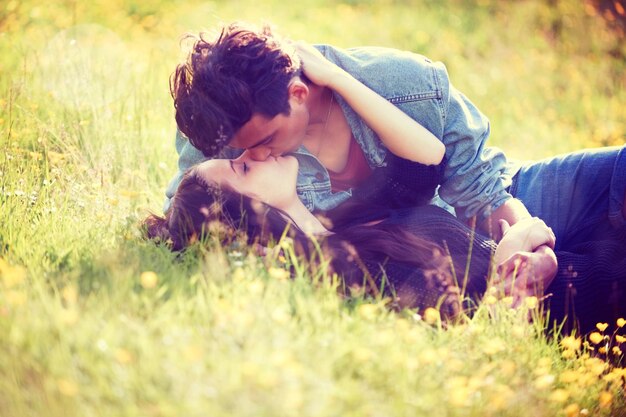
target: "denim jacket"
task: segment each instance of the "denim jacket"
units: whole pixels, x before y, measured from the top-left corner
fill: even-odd
[[[323,55],[399,108],[426,128],[444,143],[446,150],[445,155],[447,162],[438,194],[445,203],[436,197],[433,203],[450,209],[449,205],[455,208],[459,217],[468,218],[476,215],[482,220],[512,196],[506,191],[518,166],[507,161],[501,150],[484,146],[490,131],[488,119],[459,91],[450,82],[445,66],[418,54],[386,48],[368,47],[341,49],[326,45],[316,45]],[[299,160],[297,191],[300,198],[309,210],[328,210],[347,200],[351,195],[351,190],[332,193],[328,172],[318,159],[301,146],[294,154]],[[339,103],[350,126],[355,139],[362,149],[371,168],[385,166],[386,149],[376,134],[339,95],[335,94],[335,99]],[[185,171],[194,164],[206,159],[202,153],[191,145],[181,133],[176,134],[176,148],[179,155],[179,171],[170,183],[166,191],[165,212],[169,207],[169,203]],[[225,149],[219,157],[232,158],[242,152]]]

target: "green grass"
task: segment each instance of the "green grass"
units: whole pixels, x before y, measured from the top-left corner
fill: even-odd
[[[341,300],[332,277],[299,273],[294,280],[285,279],[280,259],[267,259],[210,244],[179,256],[139,237],[138,222],[150,211],[160,212],[164,187],[176,170],[172,105],[168,93],[168,77],[181,56],[177,42],[183,32],[210,28],[219,20],[270,20],[289,37],[348,46],[371,44],[414,50],[446,63],[454,83],[492,119],[492,142],[516,158],[537,158],[583,147],[625,143],[626,135],[626,45],[591,9],[574,0],[505,2],[475,1],[303,1],[296,6],[277,1],[173,2],[116,1],[58,2],[44,7],[33,1],[0,3],[0,300],[0,415],[4,417],[41,416],[336,416],[392,415],[473,416],[582,415],[624,415],[623,371],[589,355],[595,352],[568,349],[546,336],[539,323],[527,324],[524,311],[509,311],[501,300],[483,305],[471,321],[442,328],[436,320],[430,325],[410,311],[394,313],[383,307],[383,301]],[[76,54],[71,38],[93,51]]]

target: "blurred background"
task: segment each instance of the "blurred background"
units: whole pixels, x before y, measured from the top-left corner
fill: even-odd
[[[271,22],[285,37],[341,46],[377,45],[414,51],[446,63],[452,82],[492,120],[490,144],[503,148],[511,157],[534,159],[582,148],[626,143],[626,7],[622,0],[354,0],[246,1],[82,0],[0,0],[0,403],[0,416],[137,415],[171,416],[240,415],[399,415],[574,415],[610,413],[611,392],[622,393],[623,373],[599,378],[607,366],[601,359],[576,356],[582,340],[570,339],[576,347],[562,353],[557,340],[546,340],[542,329],[534,330],[523,315],[515,322],[509,314],[473,320],[472,327],[433,331],[368,303],[356,310],[339,300],[334,289],[311,285],[308,277],[291,280],[278,259],[259,259],[242,248],[227,253],[220,247],[198,245],[181,255],[142,239],[138,226],[149,210],[160,214],[165,186],[177,170],[174,143],[175,125],[168,78],[183,57],[179,40],[184,33],[212,30],[220,21]]]
[[[626,132],[625,78],[626,44],[624,35],[626,18],[623,1],[601,0],[536,0],[514,1],[466,0],[342,1],[304,0],[293,4],[282,1],[123,1],[56,1],[44,6],[40,2],[8,0],[0,8],[1,88],[5,96],[9,93],[40,105],[72,107],[101,101],[110,106],[139,109],[136,122],[150,131],[150,146],[171,148],[173,133],[172,106],[168,96],[168,77],[181,56],[178,39],[187,31],[211,30],[217,23],[244,20],[257,23],[270,22],[285,36],[315,43],[332,43],[340,46],[377,45],[415,51],[445,63],[456,86],[473,100],[492,121],[493,133],[491,143],[502,147],[515,157],[536,158],[585,146],[597,146],[624,143]],[[44,92],[51,92],[56,102],[48,101]],[[84,48],[72,56],[72,45]],[[169,154],[162,153],[168,165],[173,161]]]

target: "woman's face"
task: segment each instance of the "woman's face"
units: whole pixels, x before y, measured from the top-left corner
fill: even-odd
[[[246,196],[262,202],[275,208],[286,210],[296,197],[296,186],[298,167],[298,161],[294,156],[269,157],[266,161],[255,161],[251,159],[248,152],[244,152],[239,158],[233,160],[217,159],[205,161],[197,166],[198,174],[207,182],[213,182],[222,187],[226,187]]]

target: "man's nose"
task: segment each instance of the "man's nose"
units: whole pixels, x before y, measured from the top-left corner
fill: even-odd
[[[247,149],[242,155],[242,156],[247,155],[251,159],[255,161],[265,161],[271,154],[271,149],[267,147],[257,147],[259,148]]]

